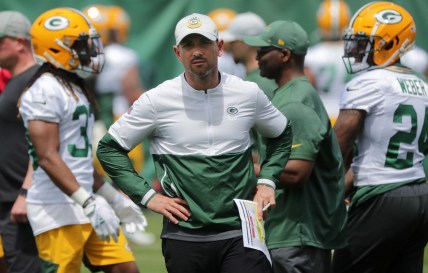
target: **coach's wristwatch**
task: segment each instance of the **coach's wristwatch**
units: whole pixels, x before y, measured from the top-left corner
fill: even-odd
[[[27,197],[27,194],[28,190],[24,188],[20,188],[18,194],[22,196]]]

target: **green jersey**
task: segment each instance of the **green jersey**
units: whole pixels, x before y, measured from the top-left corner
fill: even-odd
[[[266,233],[268,249],[296,246],[312,246],[324,249],[331,249],[344,247],[345,242],[343,229],[346,221],[346,209],[344,201],[344,167],[339,145],[330,124],[328,115],[319,96],[308,80],[303,76],[290,81],[276,91],[272,102],[291,122],[293,135],[292,148],[290,159],[307,160],[313,162],[314,166],[309,179],[302,186],[286,187],[277,190],[276,199],[276,207],[270,211],[266,223]]]

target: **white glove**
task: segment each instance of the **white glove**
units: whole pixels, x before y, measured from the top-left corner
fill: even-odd
[[[98,190],[96,193],[104,197],[108,202],[113,209],[120,220],[125,232],[132,234],[138,231],[145,231],[145,227],[147,227],[147,220],[142,211],[137,205],[128,198],[123,195],[112,186],[109,183],[105,182]]]
[[[110,236],[116,242],[118,242],[118,237],[120,230],[120,221],[114,212],[105,199],[99,196],[95,195],[95,198],[90,195],[87,191],[81,187],[70,196],[74,201],[82,206],[85,214],[89,219],[92,226],[97,234],[98,238],[102,241],[110,242]]]

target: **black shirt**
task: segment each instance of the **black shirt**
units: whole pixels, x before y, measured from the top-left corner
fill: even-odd
[[[22,73],[10,79],[0,96],[0,185],[0,202],[14,202],[22,185],[28,168],[29,157],[28,152],[28,145],[25,136],[26,130],[21,119],[18,116],[19,112],[17,107],[17,103],[26,85],[30,79],[35,73],[39,67],[37,64]]]

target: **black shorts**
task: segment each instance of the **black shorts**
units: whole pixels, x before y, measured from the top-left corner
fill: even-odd
[[[407,185],[367,200],[356,207],[351,207],[348,215],[347,234],[348,245],[345,249],[336,250],[333,256],[333,273],[422,273],[424,249],[428,241],[428,185],[424,183]]]
[[[238,272],[251,273],[271,273],[273,268],[263,252],[256,250],[244,247],[242,237],[210,242],[193,242],[170,239],[163,239],[162,244],[162,250],[165,260],[166,267],[169,273],[234,273]]]

